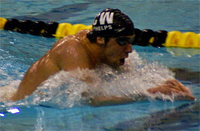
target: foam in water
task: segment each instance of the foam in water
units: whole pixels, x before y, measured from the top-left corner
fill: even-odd
[[[158,96],[151,96],[145,89],[156,86],[164,82],[165,80],[174,78],[173,73],[168,69],[164,66],[156,62],[152,63],[147,63],[141,59],[137,53],[134,50],[130,55],[130,57],[126,61],[125,65],[118,71],[115,70],[105,65],[101,66],[94,70],[89,70],[87,69],[83,70],[79,69],[69,72],[61,71],[53,76],[52,76],[47,80],[41,84],[35,92],[30,96],[23,100],[16,102],[5,102],[6,99],[2,99],[2,95],[0,95],[1,101],[4,101],[4,104],[9,105],[15,104],[16,105],[40,105],[51,106],[61,108],[67,108],[79,105],[81,105],[84,99],[81,94],[86,91],[90,93],[91,96],[95,95],[112,96],[124,96],[131,97],[136,100],[138,95],[144,95],[153,98]],[[1,94],[6,94],[8,89],[10,90],[10,96],[16,89],[17,84],[13,82],[11,85],[3,88],[1,86]],[[164,95],[159,95],[164,99],[169,99],[173,100],[173,98],[168,97]],[[90,78],[90,84],[87,84],[81,80],[85,80]]]

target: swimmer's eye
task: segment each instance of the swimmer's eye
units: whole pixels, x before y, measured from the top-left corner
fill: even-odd
[[[114,40],[121,46],[127,45],[128,44],[132,44],[134,40],[134,38],[120,37],[115,38],[114,36]]]

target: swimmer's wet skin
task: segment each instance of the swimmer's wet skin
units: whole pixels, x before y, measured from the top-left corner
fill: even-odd
[[[101,12],[95,17],[92,30],[84,30],[79,32],[73,36],[67,36],[63,38],[54,44],[52,48],[41,58],[37,61],[29,68],[21,82],[15,94],[11,99],[11,100],[15,101],[23,99],[27,96],[32,94],[37,88],[40,84],[46,80],[51,76],[61,71],[62,70],[67,71],[71,71],[79,68],[82,69],[94,69],[101,65],[105,64],[117,70],[125,64],[125,60],[132,51],[132,46],[131,44],[135,36],[134,27],[133,23],[130,18],[118,9],[106,9]],[[176,94],[178,99],[178,96],[184,97],[184,99],[191,100],[195,100],[195,98],[181,83],[176,80],[169,80],[162,85],[152,88],[148,89],[147,91],[152,94],[156,93],[160,93],[168,95]],[[133,99],[125,96],[124,97],[114,96],[107,97],[97,96],[92,97],[94,98],[89,98],[89,104],[96,106],[116,104],[121,104],[134,101]],[[95,83],[89,79],[82,80],[87,83],[91,86]],[[83,93],[83,97],[88,97],[87,93]]]
[[[166,82],[159,86],[152,88],[147,89],[147,93],[148,92],[152,94],[160,93],[163,94],[170,96],[173,96],[175,100],[182,100],[195,101],[196,99],[187,88],[183,87],[185,86],[181,84],[181,83],[176,80],[167,80]],[[89,104],[93,106],[104,106],[111,105],[124,104],[131,103],[136,101],[135,99],[135,95],[132,96],[134,97],[113,96],[101,96],[97,95],[99,96],[93,96],[89,98]],[[141,94],[139,95],[137,95],[137,100],[147,100],[145,95]],[[82,96],[87,97],[85,96],[89,96],[89,93],[84,92],[83,94],[82,92]],[[161,97],[157,97],[156,99],[162,99]],[[170,87],[170,91],[169,89]]]

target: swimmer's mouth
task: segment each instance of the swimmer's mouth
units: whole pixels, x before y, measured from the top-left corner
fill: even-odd
[[[121,66],[124,65],[125,61],[125,58],[121,58],[123,59],[120,59],[120,64]]]

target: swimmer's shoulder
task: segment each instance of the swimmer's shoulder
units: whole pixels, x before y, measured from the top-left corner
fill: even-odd
[[[74,35],[68,35],[61,39],[57,41],[54,45],[55,46],[63,44],[67,46],[73,44],[74,45],[75,44],[79,44],[80,40],[87,35],[87,33],[91,30],[85,29],[87,30],[82,30],[77,33]]]
[[[69,35],[62,39],[59,43],[64,45],[62,46],[65,47],[72,47],[79,48],[83,49],[82,45],[83,47],[82,43],[81,45],[82,42],[85,38],[87,34],[90,30],[82,30],[77,33],[78,34],[73,35]]]
[[[77,38],[80,38],[86,36],[89,31],[90,33],[90,30],[88,29],[84,29],[86,30],[82,30],[75,34],[76,39]]]
[[[72,49],[77,52],[84,52],[84,49],[82,43],[81,45],[81,40],[84,39],[87,34],[90,30],[82,30],[77,33],[78,34],[73,35],[69,35],[57,41],[50,50],[49,53],[56,54],[62,54],[68,50],[68,52],[70,48],[72,51]]]
[[[77,34],[73,35],[69,35],[57,41],[50,50],[50,52],[54,53],[58,52],[62,52],[62,51],[64,52],[69,49],[73,49],[76,50],[80,48],[82,48],[81,39],[84,38],[88,31],[84,30],[83,31],[79,31]]]

